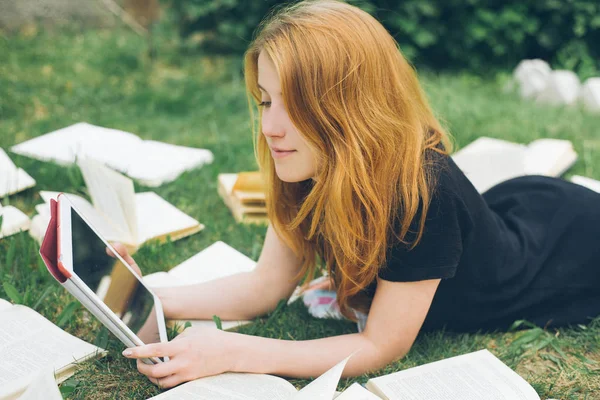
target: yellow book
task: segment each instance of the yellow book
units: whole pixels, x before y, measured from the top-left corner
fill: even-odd
[[[231,173],[219,174],[218,179],[218,193],[238,223],[268,224],[267,212],[265,202],[265,193],[258,190],[261,186],[256,177],[257,172],[252,173]]]

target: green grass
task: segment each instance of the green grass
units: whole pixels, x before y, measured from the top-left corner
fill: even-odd
[[[144,138],[210,149],[216,155],[214,164],[183,174],[178,180],[155,189],[159,195],[206,225],[203,232],[177,242],[143,247],[135,257],[146,273],[167,269],[183,261],[217,240],[223,240],[254,259],[259,255],[265,231],[262,227],[237,225],[216,193],[217,173],[255,169],[249,121],[239,58],[214,58],[178,55],[172,42],[166,39],[160,43],[158,60],[151,62],[145,56],[145,42],[128,31],[38,32],[29,30],[26,34],[0,38],[0,146],[6,150],[13,144],[80,121],[130,131]],[[482,135],[523,142],[543,137],[570,138],[581,157],[569,172],[600,179],[600,141],[597,117],[575,108],[545,108],[520,100],[514,95],[501,92],[507,78],[485,79],[470,75],[427,75],[421,77],[432,104],[461,146]],[[588,325],[556,330],[533,328],[507,333],[483,334],[452,334],[439,332],[421,335],[406,358],[371,376],[395,371],[482,348],[488,348],[533,385],[542,398],[581,399],[599,398],[600,322],[595,320]],[[74,399],[145,398],[160,392],[137,371],[132,362],[121,357],[122,345],[95,320],[86,318],[87,312],[50,277],[37,254],[38,247],[25,232],[0,241],[0,296],[33,308],[74,335],[108,348],[109,356],[82,365],[78,373],[61,386],[64,395]],[[312,319],[301,304],[296,303],[272,317],[262,318],[241,330],[262,336],[300,340],[355,331],[351,322]],[[16,164],[24,168],[37,180],[37,187],[2,200],[34,215],[34,204],[40,203],[39,189],[86,193],[79,171],[12,155]],[[309,381],[292,380],[299,388]],[[340,389],[354,381],[343,380]],[[356,379],[364,383],[368,376]]]

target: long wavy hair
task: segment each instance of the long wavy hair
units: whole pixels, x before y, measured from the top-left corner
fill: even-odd
[[[398,44],[376,19],[358,8],[338,1],[305,1],[277,10],[263,21],[245,55],[245,79],[254,129],[256,157],[267,182],[267,206],[269,219],[278,234],[304,262],[299,277],[314,277],[319,256],[334,279],[339,304],[345,316],[355,319],[351,308],[366,311],[371,304],[365,289],[375,281],[379,270],[385,263],[389,248],[399,242],[412,247],[420,240],[435,178],[428,167],[427,148],[442,153],[450,150],[449,138],[430,108],[413,69],[400,52]],[[317,156],[317,172],[313,178],[303,182],[287,183],[278,179],[266,139],[261,133],[259,104],[261,96],[258,86],[258,55],[264,51],[274,64],[279,76],[284,104],[291,120]],[[422,210],[418,232],[409,232],[409,228],[421,206]]]

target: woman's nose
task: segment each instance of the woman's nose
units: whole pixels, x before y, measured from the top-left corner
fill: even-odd
[[[262,117],[262,132],[265,136],[270,137],[279,137],[284,136],[285,133],[283,121],[276,115],[275,110],[264,110]]]

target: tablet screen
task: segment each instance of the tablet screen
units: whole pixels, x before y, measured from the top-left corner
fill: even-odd
[[[160,342],[158,326],[153,294],[146,287],[141,284],[136,275],[127,268],[120,260],[109,255],[106,244],[71,207],[72,248],[73,258],[73,271],[145,344]]]

